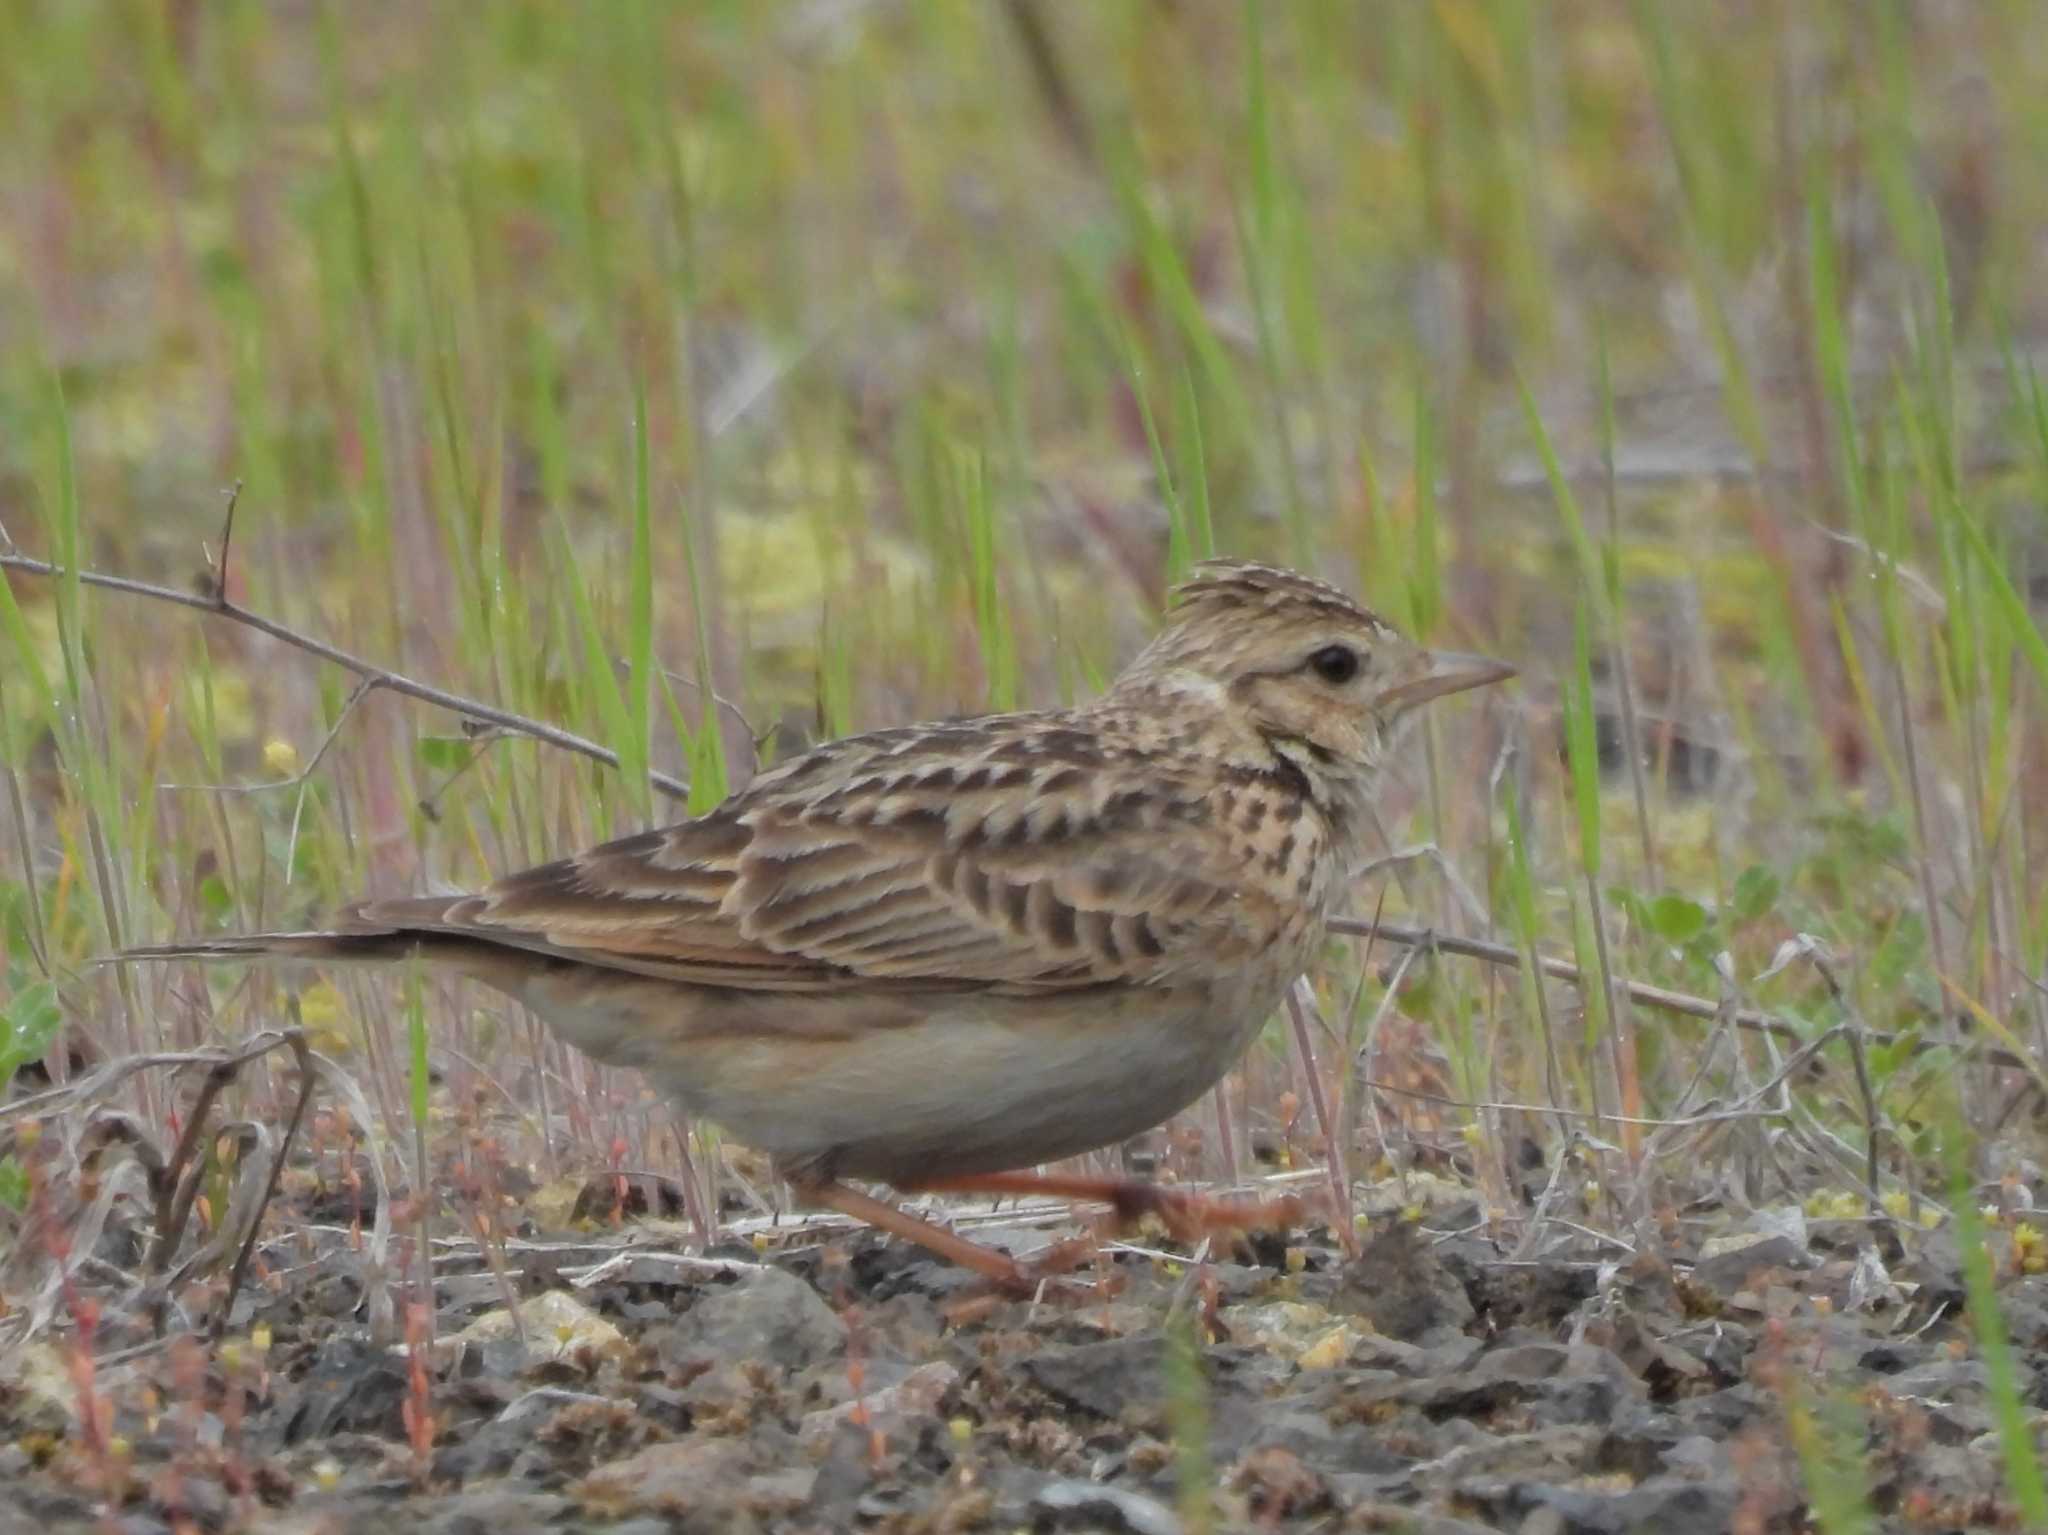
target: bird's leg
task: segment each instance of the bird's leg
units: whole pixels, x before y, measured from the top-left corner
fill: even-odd
[[[1117,1226],[1132,1225],[1148,1213],[1157,1214],[1176,1238],[1191,1240],[1216,1229],[1275,1229],[1301,1223],[1306,1213],[1302,1199],[1292,1194],[1271,1200],[1209,1196],[1132,1179],[1012,1171],[925,1179],[904,1187],[919,1191],[966,1192],[1014,1196],[1039,1195],[1100,1202],[1109,1205]]]
[[[1029,1295],[1037,1283],[1036,1276],[1021,1263],[1001,1251],[969,1240],[895,1206],[835,1182],[828,1181],[800,1186],[798,1192],[807,1202],[826,1207],[916,1243],[958,1265],[988,1278],[1004,1289]]]
[[[1093,1240],[1082,1238],[1058,1243],[1027,1264],[991,1247],[976,1243],[898,1207],[832,1181],[794,1184],[804,1202],[829,1208],[917,1244],[991,1281],[998,1290],[1013,1295],[1069,1304],[1086,1298],[1090,1291],[1069,1289],[1058,1277],[1084,1264],[1096,1250]]]

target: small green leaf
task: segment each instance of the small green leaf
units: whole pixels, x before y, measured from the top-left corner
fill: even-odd
[[[1928,967],[1927,938],[1924,921],[1916,911],[1901,912],[1895,924],[1870,951],[1867,968],[1867,982],[1882,993],[1909,993],[1917,980],[1924,979]]]
[[[1435,1020],[1444,999],[1434,968],[1418,979],[1412,977],[1404,981],[1400,998],[1401,1011],[1407,1017],[1423,1020]]]
[[[1744,921],[1755,920],[1770,911],[1775,905],[1782,891],[1782,882],[1775,873],[1761,865],[1751,865],[1738,876],[1731,896],[1731,907],[1737,918]]]
[[[1880,1081],[1889,1079],[1898,1069],[1915,1061],[1922,1035],[1920,1029],[1908,1028],[1891,1040],[1868,1046],[1870,1069]]]
[[[454,737],[426,736],[417,740],[416,749],[423,765],[437,772],[452,773],[463,767],[474,748],[473,743],[466,738]]]
[[[0,939],[5,945],[4,959],[24,965],[30,957],[29,933],[30,906],[27,884],[0,880]]]
[[[210,874],[201,881],[198,891],[201,903],[209,915],[216,917],[226,917],[233,909],[233,898],[223,878],[217,874]]]
[[[43,1056],[54,1040],[62,1022],[53,982],[42,981],[23,987],[10,1002],[0,1009],[0,1086],[4,1086],[18,1068]]]
[[[1649,905],[1649,920],[1652,931],[1672,944],[1682,945],[1699,936],[1709,925],[1709,914],[1702,905],[1686,897],[1668,893],[1657,897]]]
[[[26,1208],[30,1190],[26,1172],[17,1158],[10,1154],[0,1158],[0,1203],[16,1211]]]

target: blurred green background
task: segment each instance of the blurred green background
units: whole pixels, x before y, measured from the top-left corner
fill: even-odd
[[[768,757],[843,730],[1085,696],[1150,632],[1170,576],[1209,549],[1313,567],[1430,639],[1519,661],[1519,699],[1447,710],[1389,792],[1390,912],[1718,996],[1717,952],[1743,986],[1798,931],[1832,944],[1843,992],[1796,964],[1756,986],[1801,1027],[1857,1014],[1940,1045],[1971,1006],[2031,1053],[2044,1015],[2039,629],[2048,412],[2035,378],[2048,207],[2048,48],[2037,7],[2016,3],[1052,0],[383,5],[4,0],[0,21],[0,525],[23,553],[193,589],[217,552],[227,486],[240,483],[229,596],[407,675],[604,741],[623,773],[378,692],[343,719],[353,678],[229,623],[17,572],[0,600],[0,900],[11,993],[58,983],[74,1030],[100,1052],[209,1040],[273,1006],[268,980],[75,971],[119,943],[302,922],[359,893],[461,884],[678,811],[647,770],[687,780],[699,809]],[[1637,1021],[1494,974],[1417,966],[1395,1011],[1344,944],[1323,987],[1341,1098],[1358,1020],[1381,1016],[1440,1097],[1415,1123],[1504,1146],[1493,1098],[1643,1108],[1694,1093],[1710,1025]],[[576,1090],[555,1103],[592,1147],[667,1133],[638,1092],[459,993],[435,1020],[456,1087],[510,1075],[505,1038]],[[325,1049],[361,1052],[390,1107],[403,1100],[399,1004],[354,980],[297,998]],[[1255,1057],[1234,1099],[1251,1128],[1274,1122],[1288,1067]],[[1881,1060],[1907,1136],[1930,1071],[1956,1055]],[[1869,1116],[1818,1084],[1816,1105],[1863,1150]]]

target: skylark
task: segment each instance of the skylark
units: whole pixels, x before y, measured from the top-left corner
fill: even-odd
[[[367,901],[334,931],[256,935],[135,951],[148,957],[278,955],[320,960],[423,960],[464,973],[516,999],[597,1060],[646,1071],[681,1109],[766,1152],[800,1196],[909,1237],[1007,1285],[1029,1282],[1019,1263],[841,1183],[850,1177],[910,1190],[1040,1191],[1109,1199],[1126,1213],[1146,1200],[1141,1186],[1021,1171],[1129,1138],[1193,1103],[1228,1070],[1314,957],[1366,851],[1368,811],[1396,724],[1422,702],[1513,675],[1496,661],[1424,650],[1335,588],[1300,574],[1244,562],[1210,561],[1177,591],[1169,623],[1098,700],[1069,710],[1002,714],[883,730],[826,743],[765,772],[711,813],[511,875],[473,895]]]

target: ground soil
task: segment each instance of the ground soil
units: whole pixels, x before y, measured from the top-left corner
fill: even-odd
[[[626,1531],[1315,1530],[1766,1531],[1810,1528],[1809,1467],[1867,1449],[1874,1481],[1834,1491],[1864,1497],[1882,1528],[1937,1530],[2011,1524],[1987,1383],[1964,1316],[1961,1274],[1945,1237],[1863,1221],[1777,1220],[1693,1251],[1673,1232],[1666,1255],[1637,1257],[1591,1235],[1521,1258],[1468,1206],[1376,1220],[1348,1260],[1326,1230],[1259,1238],[1195,1264],[1154,1232],[1106,1254],[1054,1300],[1007,1300],[920,1251],[864,1233],[693,1252],[662,1226],[531,1233],[492,1266],[453,1249],[437,1271],[437,1344],[414,1363],[401,1336],[374,1337],[359,1245],[332,1227],[238,1301],[230,1347],[147,1347],[123,1360],[111,1317],[96,1338],[104,1445],[80,1428],[76,1344],[39,1341],[0,1390],[0,1535],[73,1529],[429,1532]],[[2039,1402],[2048,1290],[2014,1262],[2001,1283],[2025,1400]],[[1055,1235],[1036,1223],[977,1233],[1025,1251]],[[508,1325],[506,1285],[523,1297],[524,1339]]]

